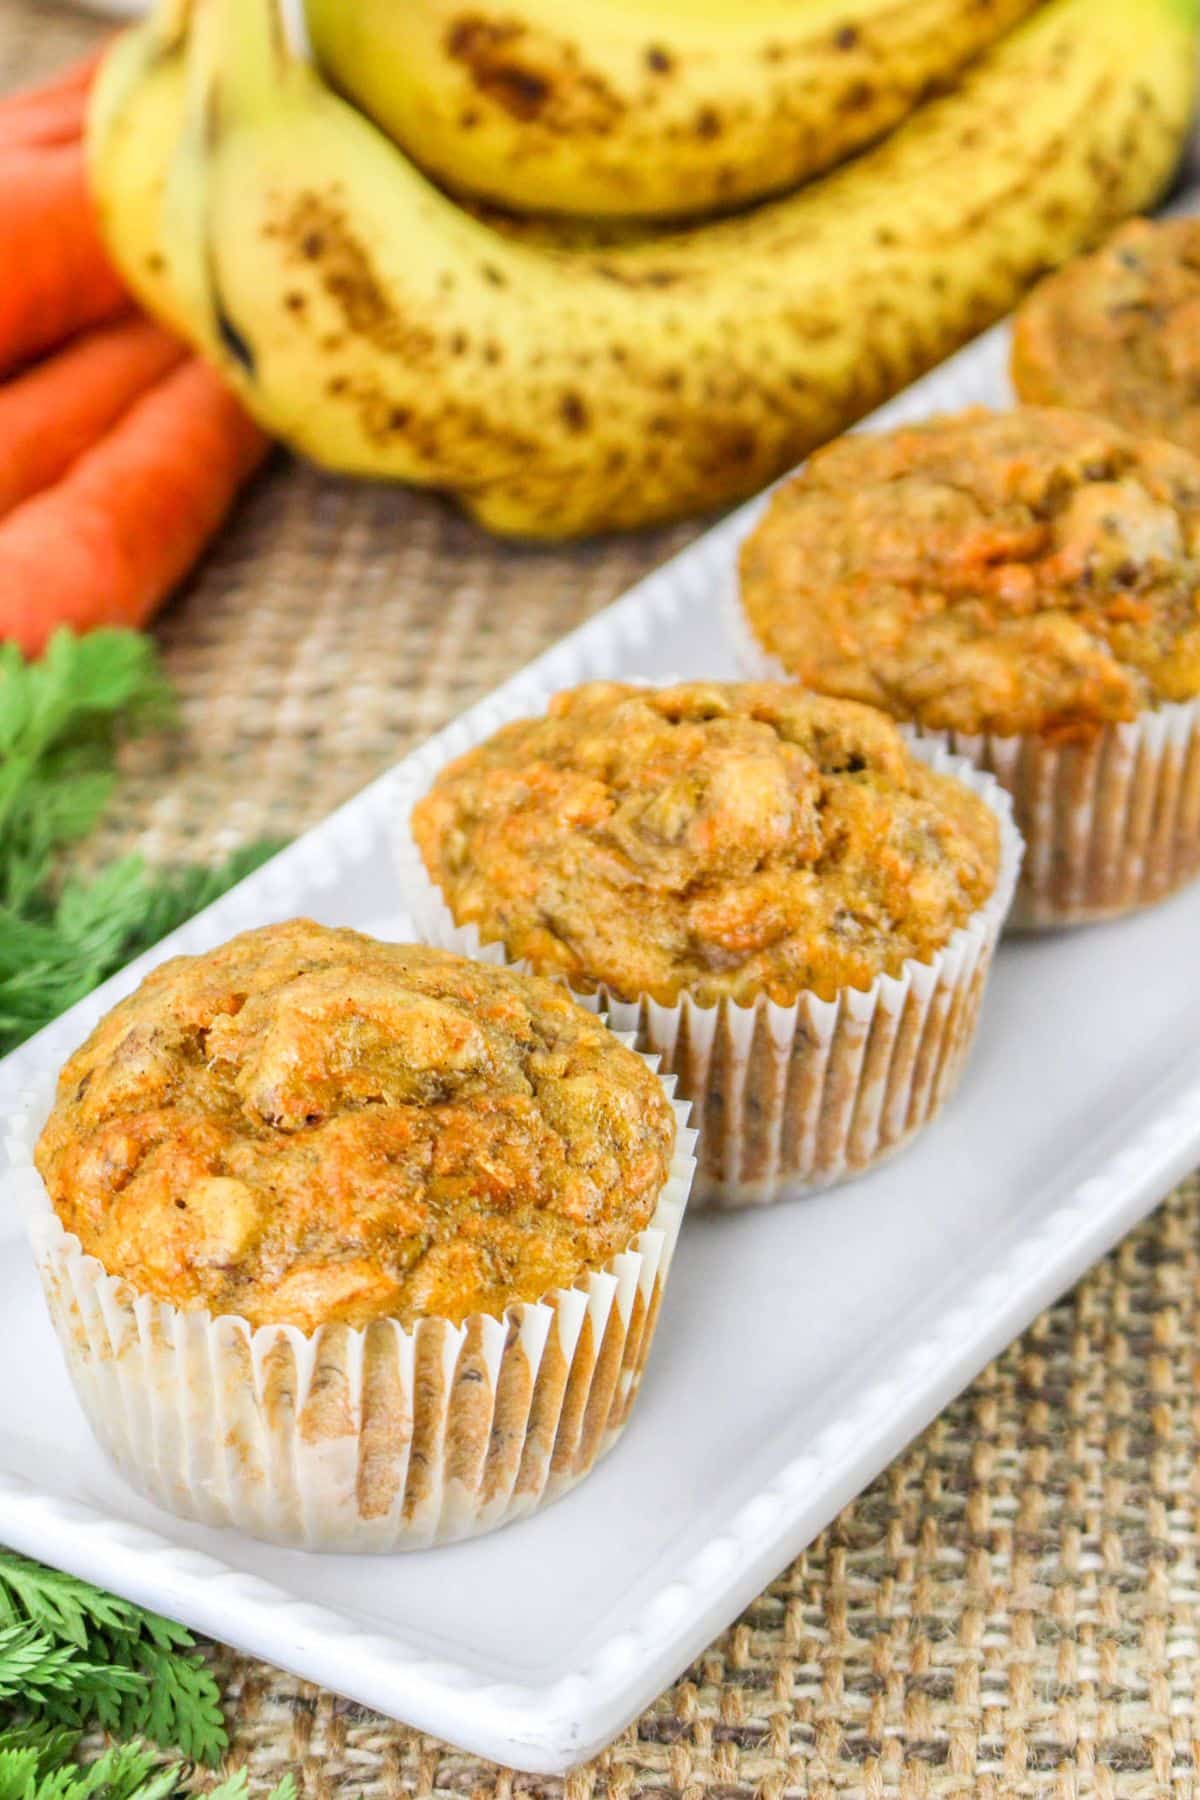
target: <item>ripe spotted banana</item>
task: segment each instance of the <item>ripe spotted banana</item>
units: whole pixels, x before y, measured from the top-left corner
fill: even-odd
[[[195,127],[179,136],[163,215],[171,304],[186,312],[190,336],[218,357],[259,422],[325,466],[452,489],[472,514],[502,533],[550,536],[632,526],[726,503],[755,490],[1011,306],[1031,278],[1158,193],[1176,160],[1193,101],[1191,17],[1181,0],[1051,0],[983,59],[954,93],[923,108],[889,140],[834,176],[746,215],[652,240],[573,254],[506,239],[444,197],[388,140],[286,52],[273,0],[201,0],[209,29],[193,32]],[[99,145],[95,173],[103,190],[111,173]]]
[[[448,188],[518,210],[616,217],[683,216],[725,209],[789,187],[829,167],[895,125],[934,85],[945,81],[1033,7],[1032,0],[790,0],[541,0],[306,0],[310,36],[326,77]]]
[[[89,103],[87,142],[91,187],[101,229],[110,253],[132,291],[162,321],[187,334],[167,281],[162,241],[161,208],[166,173],[180,139],[186,98],[186,57],[192,0],[159,0],[146,24],[121,34],[103,60]]]

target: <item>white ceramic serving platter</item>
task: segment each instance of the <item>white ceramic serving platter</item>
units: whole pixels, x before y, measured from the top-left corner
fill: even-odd
[[[185,1524],[139,1500],[103,1462],[67,1385],[14,1208],[0,1211],[0,1539],[479,1754],[527,1771],[560,1772],[606,1745],[975,1374],[1200,1159],[1200,886],[1138,919],[1002,948],[977,1049],[960,1092],[940,1121],[897,1161],[842,1191],[741,1216],[694,1217],[686,1224],[647,1381],[623,1443],[585,1484],[543,1515],[476,1543],[383,1560],[308,1556]],[[403,937],[406,924],[385,848],[396,775],[386,776],[172,939],[0,1065],[0,1108],[11,1110],[33,1074],[55,1065],[152,959],[216,943],[238,928],[300,913]],[[753,507],[721,526],[502,689],[491,706],[526,711],[531,686],[596,675],[729,674],[715,599]],[[976,402],[1006,403],[1004,330],[989,334],[877,415],[879,425]]]

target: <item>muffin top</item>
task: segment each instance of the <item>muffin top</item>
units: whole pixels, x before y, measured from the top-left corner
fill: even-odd
[[[209,954],[169,960],[106,1017],[61,1073],[56,1104],[37,1147],[36,1162],[61,1222],[108,1271],[177,1306],[302,1327],[437,1315],[456,1322],[567,1286],[624,1248],[650,1220],[668,1175],[675,1140],[674,1112],[651,1069],[560,987],[426,948],[385,944],[354,932],[297,921],[245,933]]]
[[[1132,431],[1167,438],[1200,456],[1200,217],[1152,223],[1141,219],[1124,224],[1095,255],[1075,260],[1041,284],[1017,312],[1011,371],[1020,398],[1042,404],[1073,406],[1102,415]]]
[[[627,1000],[644,994],[669,1003],[687,989],[705,1004],[725,994],[745,1004],[762,993],[784,1004],[806,989],[830,999],[844,986],[867,988],[879,973],[898,973],[907,957],[929,958],[990,895],[998,877],[999,829],[988,805],[958,780],[932,771],[914,757],[891,722],[874,710],[809,695],[788,685],[696,682],[660,689],[596,682],[556,696],[547,716],[512,723],[447,767],[413,812],[412,827],[422,858],[455,918],[540,971],[558,973],[584,992],[600,986]]]
[[[791,673],[818,691],[865,701],[934,729],[1075,739],[1162,702],[1200,695],[1200,462],[1173,445],[1139,438],[1085,414],[1021,407],[1005,414],[975,410],[907,429],[841,438],[777,491],[741,554],[742,603],[753,634]]]

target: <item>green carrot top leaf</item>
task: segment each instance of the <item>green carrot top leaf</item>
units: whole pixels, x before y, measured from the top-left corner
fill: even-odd
[[[248,846],[218,866],[154,871],[133,855],[113,862],[89,879],[62,873],[60,852],[91,830],[107,806],[115,781],[120,741],[170,721],[174,702],[152,640],[135,631],[108,628],[80,638],[60,631],[39,660],[26,660],[15,644],[0,644],[0,1056],[5,1054],[235,883],[278,848],[275,842]]]
[[[175,704],[153,640],[138,632],[113,627],[78,637],[67,631],[56,632],[41,660],[26,660],[14,643],[0,643],[0,758],[22,757],[34,769],[53,755],[90,746],[111,754],[119,728],[129,732],[169,721]]]
[[[207,1792],[206,1800],[248,1800],[249,1789],[246,1771],[241,1769]],[[297,1800],[297,1790],[294,1777],[289,1773],[275,1786],[267,1800]]]
[[[39,661],[26,661],[15,644],[0,644],[0,905],[22,907],[48,882],[57,850],[91,830],[107,804],[114,782],[119,739],[163,724],[171,717],[172,695],[151,640],[134,631],[111,629],[80,637],[59,631]]]
[[[72,1576],[41,1565],[14,1552],[0,1549],[0,1749],[25,1749],[31,1733],[57,1727],[112,1730],[128,1738],[144,1738],[199,1762],[214,1763],[228,1744],[217,1687],[210,1670],[187,1630]]]
[[[137,1608],[64,1572],[55,1570],[12,1552],[0,1551],[0,1624],[11,1624],[23,1618],[51,1637],[86,1650],[90,1633],[97,1629],[113,1629],[128,1632],[137,1628]]]

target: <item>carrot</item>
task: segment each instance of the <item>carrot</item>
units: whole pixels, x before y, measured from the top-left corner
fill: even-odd
[[[181,361],[185,351],[173,338],[149,321],[135,318],[90,331],[0,388],[0,516],[54,482],[150,387]]]
[[[101,244],[86,185],[82,146],[66,145],[8,151],[0,155],[0,375],[58,344],[77,332],[119,314],[130,302]]]
[[[91,85],[106,49],[106,45],[69,66],[45,83],[0,97],[0,147],[30,147],[68,142],[81,138]]]
[[[241,486],[265,456],[267,441],[210,368],[192,357],[147,392],[57,483],[16,508],[0,524],[0,639],[14,639],[29,655],[39,654],[55,628],[66,625],[80,632],[103,625],[143,626],[190,567],[220,525]]]
[[[82,137],[87,101],[87,93],[66,93],[48,98],[36,106],[23,104],[9,108],[0,103],[0,150],[46,147],[79,142]]]
[[[92,85],[101,63],[115,37],[111,34],[101,44],[40,82],[0,95],[0,113],[7,108],[26,104],[35,105],[45,98],[71,92],[86,92]]]

